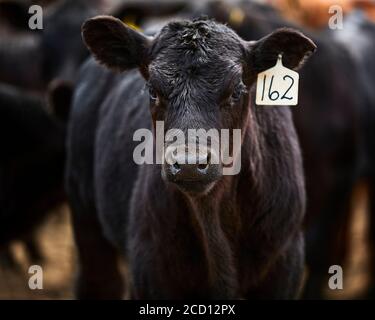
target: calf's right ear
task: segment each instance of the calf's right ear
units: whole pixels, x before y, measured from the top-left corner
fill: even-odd
[[[127,26],[119,19],[109,16],[97,16],[86,21],[82,27],[82,36],[85,43],[96,59],[102,64],[113,70],[122,71],[137,67],[142,68],[146,66],[147,62],[147,51],[151,42],[149,38],[137,31]]]

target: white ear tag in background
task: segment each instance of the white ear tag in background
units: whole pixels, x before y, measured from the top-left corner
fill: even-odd
[[[258,74],[257,80],[256,97],[256,105],[298,105],[298,94],[299,74],[292,70],[283,66],[282,61],[282,55],[279,53],[277,62],[275,66]]]

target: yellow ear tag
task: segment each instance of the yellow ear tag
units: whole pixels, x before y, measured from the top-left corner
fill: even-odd
[[[242,9],[237,7],[234,7],[230,12],[229,17],[229,21],[231,25],[240,26],[243,22],[245,18],[245,15]]]
[[[282,61],[282,54],[279,55],[275,66],[258,74],[256,92],[256,105],[288,105],[293,106],[298,104],[298,97],[299,75],[297,72],[283,66]]]
[[[126,25],[133,29],[137,31],[142,31],[140,27],[135,23],[135,19],[134,18],[130,16],[127,16],[122,19],[122,20]]]

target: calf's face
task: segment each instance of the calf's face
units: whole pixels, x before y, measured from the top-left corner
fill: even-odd
[[[229,129],[230,136],[233,129],[245,129],[247,116],[251,112],[249,104],[249,91],[255,80],[257,74],[273,66],[279,53],[283,53],[283,62],[287,67],[296,69],[308,54],[316,50],[313,42],[299,32],[288,29],[281,29],[258,41],[248,42],[243,40],[233,31],[227,27],[211,20],[201,19],[190,21],[170,22],[153,38],[149,38],[125,25],[114,17],[100,16],[89,20],[83,26],[83,37],[86,44],[97,60],[113,70],[123,71],[137,67],[145,78],[149,89],[151,115],[154,125],[159,121],[163,121],[167,140],[165,147],[165,156],[166,162],[163,166],[162,175],[168,181],[178,184],[181,189],[190,193],[198,194],[207,192],[222,175],[222,164],[218,138],[222,129]],[[196,130],[207,134],[189,135],[189,130]],[[168,132],[174,133],[173,139],[168,139]],[[234,155],[233,145],[229,144],[230,152]],[[179,134],[185,136],[179,144]]]

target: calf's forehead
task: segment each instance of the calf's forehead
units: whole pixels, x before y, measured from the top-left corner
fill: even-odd
[[[243,52],[243,46],[239,37],[232,30],[225,26],[208,20],[191,22],[187,21],[170,23],[162,29],[159,35],[157,36],[151,49],[151,56],[150,71],[168,76],[172,76],[182,72],[189,74],[204,75],[208,72],[219,72],[240,63]]]

